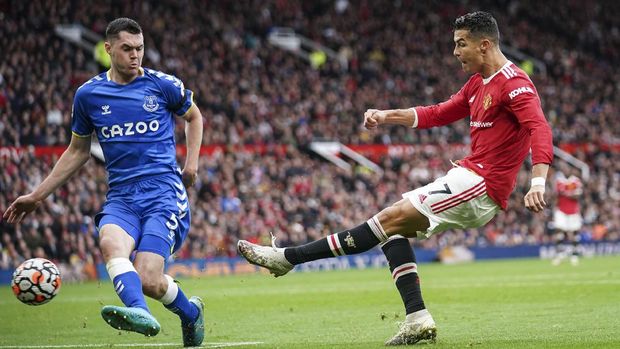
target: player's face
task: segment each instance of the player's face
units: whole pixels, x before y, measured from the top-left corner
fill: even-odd
[[[460,62],[461,62],[462,68],[465,72],[471,74],[479,72],[482,70],[483,62],[483,56],[481,52],[480,39],[476,39],[471,36],[468,30],[454,30],[454,38],[455,48],[453,53]]]
[[[111,58],[111,63],[115,70],[121,74],[128,77],[133,77],[139,75],[139,69],[141,65],[144,54],[144,40],[142,34],[132,34],[125,31],[121,31],[118,38],[106,43],[106,48]]]

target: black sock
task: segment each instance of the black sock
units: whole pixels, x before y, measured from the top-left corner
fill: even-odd
[[[425,308],[424,302],[422,298],[419,279],[417,272],[417,266],[415,262],[415,256],[412,248],[409,243],[408,239],[402,238],[396,238],[389,241],[381,247],[388,261],[392,276],[399,291],[405,307],[407,315]]]
[[[285,257],[291,264],[295,265],[315,260],[345,255],[355,254],[365,252],[380,243],[380,241],[367,222],[352,229],[330,235],[322,239],[299,246],[284,249]]]

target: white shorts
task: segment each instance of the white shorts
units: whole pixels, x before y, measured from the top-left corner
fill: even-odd
[[[555,229],[565,232],[574,232],[580,230],[582,226],[582,217],[579,213],[573,214],[566,214],[558,210],[554,210],[554,216],[553,220]]]
[[[453,167],[445,176],[441,177],[421,188],[402,194],[403,198],[409,199],[417,210],[429,219],[430,225],[426,231],[417,233],[418,239],[425,239],[437,233],[450,229],[461,228],[459,229],[474,228],[482,226],[491,220],[501,208],[487,195],[485,183],[482,177],[463,167]]]

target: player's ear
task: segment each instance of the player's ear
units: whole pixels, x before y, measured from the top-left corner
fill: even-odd
[[[489,50],[490,50],[493,44],[490,40],[486,38],[482,38],[480,41],[479,46],[480,52],[484,54]]]
[[[110,56],[111,53],[111,43],[109,41],[105,41],[104,43],[104,47],[106,51]]]

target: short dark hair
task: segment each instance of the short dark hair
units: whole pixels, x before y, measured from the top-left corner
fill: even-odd
[[[478,11],[463,15],[457,18],[454,23],[453,30],[468,30],[474,37],[484,37],[489,39],[496,44],[499,44],[500,36],[497,21],[490,13],[482,11]]]
[[[110,22],[107,26],[105,36],[106,36],[106,40],[117,39],[121,31],[125,31],[134,34],[139,34],[143,32],[139,24],[135,20],[125,17],[121,17],[123,18],[118,18]]]

